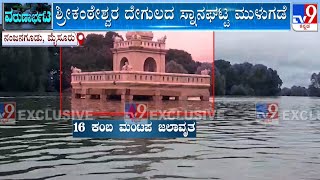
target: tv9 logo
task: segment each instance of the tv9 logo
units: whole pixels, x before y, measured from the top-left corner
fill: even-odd
[[[293,14],[292,21],[292,27],[294,31],[301,32],[317,32],[318,30],[318,17],[317,12],[318,14],[318,8],[317,4],[293,4],[293,11],[292,16]]]
[[[0,103],[0,124],[13,124],[15,123],[16,115],[16,103],[12,102],[7,102],[3,103]]]
[[[267,123],[277,122],[279,118],[279,107],[277,103],[257,103],[256,106],[256,120],[261,121]]]
[[[125,103],[125,109],[124,120],[132,122],[137,122],[145,120],[149,120],[148,119],[147,105],[146,104],[138,103]]]

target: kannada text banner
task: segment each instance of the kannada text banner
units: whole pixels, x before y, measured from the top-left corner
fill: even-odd
[[[130,138],[196,138],[196,120],[149,120],[137,122],[122,120],[73,120],[73,137],[78,138],[119,138],[123,139]]]
[[[53,3],[53,29],[56,30],[121,30],[290,30],[290,3],[79,3]]]

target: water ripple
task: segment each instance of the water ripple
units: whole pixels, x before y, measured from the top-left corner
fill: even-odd
[[[295,99],[288,99],[226,98],[218,98],[216,102],[216,108],[224,112],[223,117],[219,116],[211,120],[200,120],[197,125],[197,139],[131,139],[125,140],[103,139],[74,139],[71,135],[71,121],[42,121],[36,120],[20,121],[14,126],[0,126],[0,179],[89,179],[93,178],[102,179],[271,179],[318,179],[320,175],[320,135],[320,121],[284,121],[275,126],[268,126],[257,123],[254,119],[255,114],[254,103],[262,101],[277,101],[289,110],[294,103]],[[167,108],[180,109],[196,107],[201,110],[200,102],[190,102],[193,104],[166,104]],[[308,99],[308,107],[313,109],[320,106],[318,99],[312,100]],[[42,98],[33,100],[42,103],[47,107],[48,103]],[[301,106],[295,106],[291,108],[304,108]],[[25,98],[19,101],[25,102]],[[206,103],[204,107],[209,107]]]

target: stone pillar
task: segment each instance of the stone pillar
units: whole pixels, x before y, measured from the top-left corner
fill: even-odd
[[[121,91],[121,101],[125,101],[126,99],[126,90],[124,89],[122,90]]]
[[[88,91],[89,93],[88,89],[82,89],[84,88],[81,89],[80,98],[85,97],[85,99],[87,99]],[[89,99],[91,98],[89,97],[88,97]]]
[[[162,95],[161,97],[160,91],[156,91],[154,96],[152,96],[154,102],[155,101],[161,101],[163,97]]]
[[[76,90],[74,89],[72,89],[72,93],[71,97],[73,98],[77,98]]]
[[[100,96],[100,100],[106,100],[107,98],[106,90],[102,89],[99,95]]]
[[[128,101],[132,101],[133,99],[133,95],[128,95]]]
[[[188,97],[186,96],[179,96],[177,99],[180,101],[184,101],[188,100]]]
[[[107,95],[105,94],[100,94],[100,100],[106,100],[107,99]]]
[[[164,96],[157,95],[155,95],[152,97],[154,101],[161,101],[163,97]]]
[[[163,54],[160,54],[160,57],[159,64],[156,65],[160,67],[158,69],[160,70],[157,72],[165,73],[165,53],[161,53]],[[161,44],[161,47],[163,45],[164,47],[164,44]],[[164,48],[163,46],[162,48]]]
[[[126,97],[125,94],[121,94],[121,101],[125,101],[126,100],[125,97]]]
[[[201,101],[209,101],[209,96],[202,96],[200,97]]]
[[[120,63],[119,65],[120,61],[118,59],[118,54],[116,50],[114,50],[112,51],[113,55],[113,71],[120,71]]]
[[[156,109],[160,109],[159,110],[163,109],[163,102],[161,99],[160,101],[156,101],[154,102]]]

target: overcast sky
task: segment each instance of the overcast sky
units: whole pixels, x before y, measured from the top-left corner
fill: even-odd
[[[215,45],[216,59],[226,59],[233,63],[239,63],[247,61],[251,63],[260,63],[277,70],[284,83],[283,86],[291,87],[293,85],[307,86],[310,82],[310,77],[313,72],[320,72],[320,32],[312,33],[282,32],[218,32],[216,35]]]
[[[215,32],[215,59],[224,59],[230,61],[232,64],[237,63],[249,62],[253,64],[263,64],[278,71],[278,73],[283,81],[283,87],[290,87],[294,85],[308,86],[310,82],[310,77],[313,72],[320,72],[320,32],[312,33],[284,32]],[[168,32],[154,32],[155,39],[167,34],[167,48],[183,49],[191,54],[194,60],[211,62],[213,58],[213,37],[212,32]],[[125,35],[125,32],[120,32],[120,34]]]

